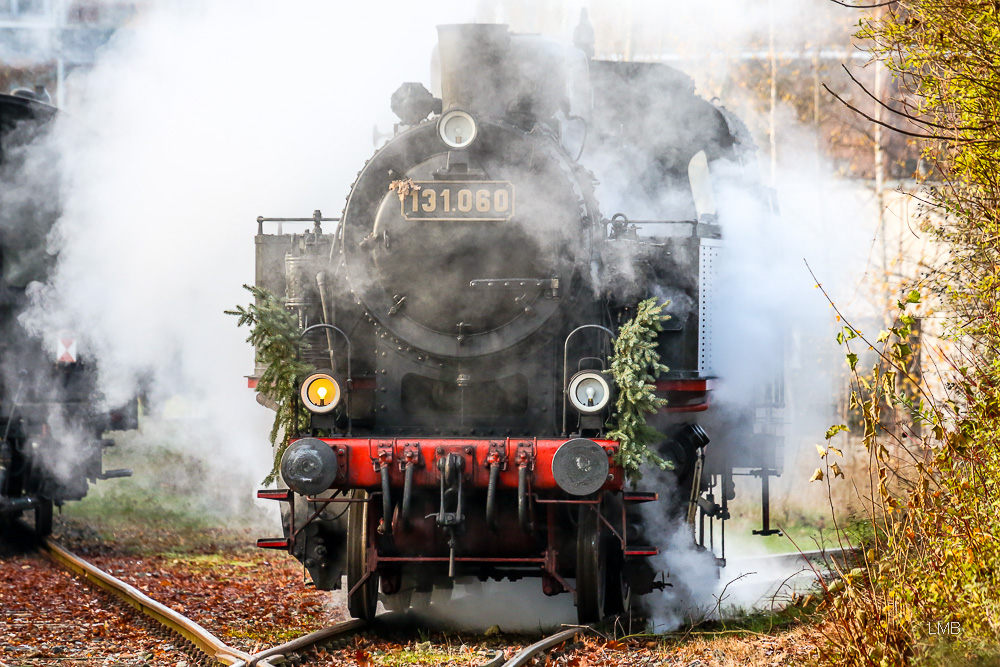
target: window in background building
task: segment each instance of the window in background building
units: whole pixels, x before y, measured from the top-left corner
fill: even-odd
[[[45,10],[45,0],[10,0],[10,4],[16,7],[13,12],[24,15],[33,15],[42,14]]]
[[[88,24],[100,22],[101,14],[100,8],[95,2],[82,1],[84,2],[75,2],[71,4],[68,14],[68,21],[71,23]]]
[[[46,11],[46,0],[0,0],[0,16],[18,16],[23,15],[27,16],[40,15]]]

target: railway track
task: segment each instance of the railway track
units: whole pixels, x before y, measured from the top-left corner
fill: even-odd
[[[218,664],[236,667],[269,667],[286,662],[291,658],[309,665],[309,654],[312,649],[385,625],[392,625],[392,619],[398,619],[401,615],[391,613],[383,614],[371,622],[350,620],[321,629],[285,643],[252,654],[228,645],[204,627],[180,613],[152,599],[139,590],[79,557],[52,541],[43,540],[38,545],[41,552],[56,564],[81,578],[91,585],[111,595],[185,641],[202,656],[201,664]],[[550,637],[519,653],[509,664],[524,665],[530,657],[560,642],[548,643]],[[504,664],[502,652],[485,664],[494,667]],[[576,628],[570,635],[581,630]]]
[[[816,550],[734,559],[730,559],[729,566],[739,571],[766,570],[777,568],[791,569],[797,567],[801,568],[801,572],[813,575],[828,576],[838,567],[843,568],[852,563],[852,559],[858,556],[860,549],[852,547],[834,549]],[[525,667],[535,658],[559,646],[572,641],[582,633],[590,632],[594,629],[589,626],[578,626],[559,631],[525,648],[506,661],[502,655],[477,667]]]
[[[582,632],[588,632],[592,630],[592,626],[578,626],[557,632],[523,649],[506,662],[500,663],[503,667],[522,667],[528,664],[532,659],[557,646],[573,639]],[[494,667],[492,660],[486,667]]]
[[[817,580],[828,581],[853,568],[859,552],[854,548],[839,548],[739,558],[730,558],[720,576],[724,586],[718,595],[719,603],[723,610],[730,608],[737,609],[754,608],[758,609],[779,608],[791,601],[815,591]]]
[[[336,624],[263,651],[250,653],[228,645],[199,624],[174,610],[152,599],[137,589],[89,563],[52,542],[42,541],[39,549],[55,563],[125,603],[137,612],[142,613],[186,642],[201,656],[195,663],[231,665],[238,667],[270,667],[290,660],[295,664],[310,664],[314,649],[386,624],[391,625],[391,618],[399,618],[398,614],[383,614],[370,623],[354,620]],[[731,559],[730,564],[743,570],[801,566],[804,570],[827,571],[831,561],[846,565],[857,549],[838,549],[735,559]],[[535,657],[564,644],[580,634],[592,631],[589,626],[573,626],[559,631],[527,647],[508,659],[502,650],[492,658],[479,663],[476,667],[524,667]]]
[[[855,547],[826,549],[738,558],[729,558],[727,564],[727,569],[748,571],[755,568],[762,569],[772,568],[776,566],[794,567],[801,566],[804,570],[814,568],[818,565],[825,567],[834,563],[843,566],[860,553],[860,549]]]
[[[175,611],[150,598],[134,587],[125,583],[64,549],[52,541],[44,540],[39,544],[42,552],[59,565],[81,577],[91,584],[109,593],[178,635],[196,647],[200,652],[219,663],[227,665],[245,663],[251,659],[250,655],[227,645],[200,625]]]
[[[574,626],[553,633],[522,649],[507,659],[505,652],[501,650],[496,652],[494,656],[478,663],[469,663],[476,667],[523,667],[528,664],[534,659],[577,637],[581,634],[593,631],[592,626]],[[285,652],[298,652],[310,647],[296,646],[299,642],[311,638],[307,636],[288,644],[265,652],[269,656]],[[376,618],[374,624],[378,624],[379,618],[387,617],[395,615],[390,613]],[[328,641],[333,637],[321,637],[316,643]],[[326,631],[321,631],[313,634],[319,634]]]
[[[192,645],[208,662],[236,667],[272,667],[293,657],[308,664],[310,650],[378,626],[397,614],[383,614],[371,622],[352,620],[336,624],[266,650],[251,654],[228,645],[198,623],[154,600],[137,589],[73,554],[52,541],[43,541],[39,544],[41,552],[54,562],[135,609]],[[522,667],[538,656],[572,639],[581,633],[591,631],[590,626],[579,626],[558,631],[523,649],[508,660],[502,651],[477,667]]]
[[[28,666],[38,664],[87,665],[101,662],[118,664],[125,659],[139,657],[154,667],[170,667],[189,658],[193,650],[145,617],[134,614],[102,592],[89,586],[39,553],[34,539],[22,539],[23,534],[0,527],[0,664]]]
[[[52,541],[42,540],[39,545],[41,552],[58,565],[82,578],[87,582],[113,596],[154,621],[190,644],[210,663],[243,667],[272,667],[271,660],[307,650],[317,645],[360,632],[370,625],[366,622],[355,620],[346,621],[314,632],[294,640],[257,653],[251,654],[228,645],[198,623],[154,600],[137,589],[71,553]]]

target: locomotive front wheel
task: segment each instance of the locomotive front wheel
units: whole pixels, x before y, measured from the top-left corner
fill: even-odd
[[[34,509],[35,519],[34,534],[39,537],[45,537],[51,534],[53,522],[53,502],[51,499],[41,498]]]
[[[623,552],[619,541],[615,537],[606,539],[607,557],[605,604],[604,610],[607,615],[627,615],[631,608],[631,591],[624,574],[625,561]]]
[[[621,540],[608,529],[605,533],[606,553],[606,586],[604,611],[606,615],[628,615],[631,610],[631,591],[625,573],[626,563]],[[608,520],[613,522],[614,517],[622,515],[622,501],[618,494],[605,497],[606,503],[603,509],[603,514]]]
[[[348,611],[352,617],[367,620],[374,619],[378,600],[378,577],[373,574],[355,591],[351,593],[355,586],[367,573],[368,565],[367,561],[369,529],[369,502],[351,502],[348,516],[347,563]],[[353,497],[357,499],[368,499],[368,494],[364,491],[357,491]]]
[[[598,506],[581,504],[577,530],[576,578],[576,604],[579,624],[588,624],[602,620],[605,614],[606,573],[607,567],[607,542],[604,538],[604,526],[599,515],[600,510]]]

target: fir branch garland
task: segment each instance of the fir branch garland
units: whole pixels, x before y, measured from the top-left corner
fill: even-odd
[[[670,318],[663,310],[670,301],[659,304],[657,298],[650,298],[639,303],[634,317],[620,328],[614,343],[614,353],[611,360],[610,371],[618,388],[615,411],[609,422],[608,438],[618,441],[620,446],[615,460],[624,467],[627,478],[634,483],[641,479],[640,465],[648,461],[667,470],[671,465],[650,448],[665,437],[646,422],[646,414],[656,413],[668,400],[655,396],[654,380],[669,368],[659,362],[660,356],[656,349],[658,333],[663,330],[662,322]]]
[[[300,360],[301,340],[301,331],[294,315],[285,308],[284,300],[265,289],[254,286],[243,285],[253,296],[256,301],[245,307],[239,306],[224,313],[239,317],[238,326],[250,326],[250,335],[246,340],[256,348],[258,361],[268,365],[258,381],[257,391],[278,405],[269,438],[272,446],[276,446],[273,468],[263,481],[263,485],[270,485],[277,478],[281,458],[290,440],[306,423],[307,416],[301,409],[297,410],[295,396],[298,379],[310,370],[309,366]],[[282,442],[277,442],[280,433]]]

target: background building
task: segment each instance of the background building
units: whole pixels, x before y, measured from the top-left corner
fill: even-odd
[[[34,89],[39,86],[45,87],[53,103],[62,108],[70,102],[66,81],[74,70],[91,66],[101,47],[107,43],[117,29],[129,21],[143,3],[132,1],[100,0],[0,0],[0,90],[6,92],[14,88]]]

